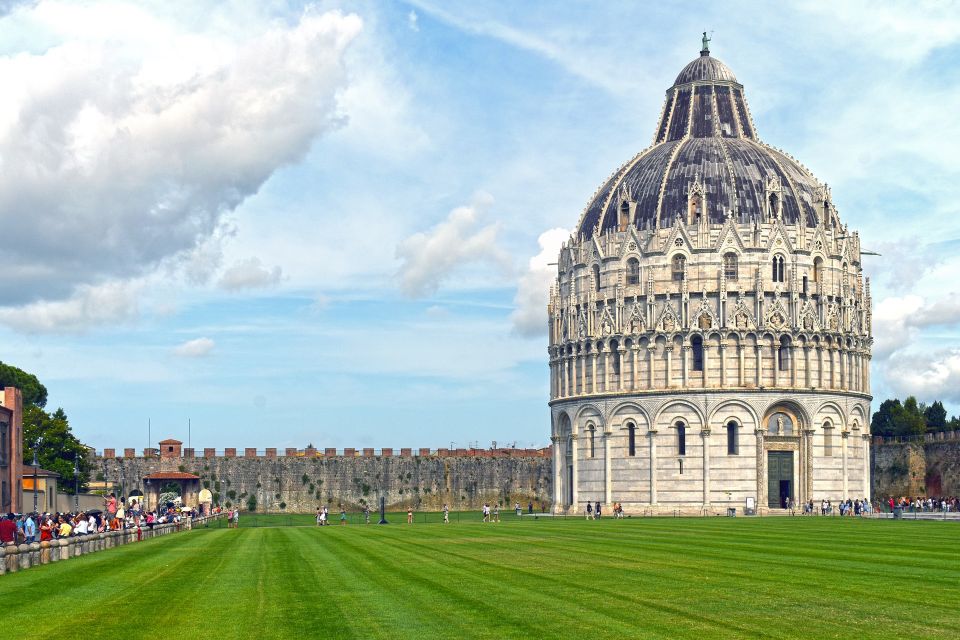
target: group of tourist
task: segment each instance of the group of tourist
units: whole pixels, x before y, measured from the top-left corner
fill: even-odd
[[[491,511],[490,503],[484,503],[482,510],[482,521],[486,523],[489,522],[500,522],[500,503],[495,503]]]
[[[887,499],[887,505],[891,511],[898,507],[904,510],[912,513],[935,512],[949,513],[960,511],[960,498],[954,497],[943,497],[919,496],[912,498],[901,496],[898,500],[891,496]]]
[[[598,501],[594,504],[588,501],[585,508],[585,516],[587,520],[597,520],[601,519],[601,503]]]

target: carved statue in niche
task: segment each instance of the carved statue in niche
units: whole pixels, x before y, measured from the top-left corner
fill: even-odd
[[[675,327],[675,323],[673,317],[670,315],[666,315],[664,318],[662,323],[664,331],[673,331]]]
[[[708,313],[702,313],[698,319],[698,325],[700,329],[704,330],[712,328],[713,323],[712,319]]]
[[[784,317],[778,312],[775,312],[770,316],[769,321],[770,325],[775,328],[779,328],[783,326],[785,321]]]
[[[580,339],[585,338],[587,332],[585,315],[581,309],[578,320],[578,335]]]
[[[776,425],[776,435],[783,435],[784,422],[782,416],[777,416]]]
[[[740,330],[744,330],[748,329],[749,319],[746,313],[741,311],[735,315],[735,324],[736,328]]]
[[[611,335],[613,332],[613,326],[608,317],[604,317],[602,322],[601,329],[604,335]]]
[[[630,319],[630,332],[633,334],[638,334],[644,330],[644,321],[640,311],[639,305],[634,305]]]

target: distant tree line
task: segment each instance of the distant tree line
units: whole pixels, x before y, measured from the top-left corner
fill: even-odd
[[[61,477],[58,485],[60,489],[70,493],[74,492],[73,471],[75,458],[78,463],[80,491],[84,490],[88,484],[91,464],[87,456],[89,449],[75,437],[71,430],[67,416],[61,407],[50,413],[45,410],[47,399],[47,390],[37,377],[16,367],[0,362],[0,388],[12,386],[20,389],[23,401],[23,464],[32,465],[35,446],[40,443],[37,453],[38,463],[41,468],[58,473]]]
[[[946,411],[942,402],[938,400],[929,405],[917,401],[914,396],[910,396],[901,404],[900,399],[889,399],[884,401],[873,415],[871,423],[871,433],[875,435],[890,436],[900,436],[921,435],[925,433],[956,430],[960,429],[960,417],[954,416],[948,419]]]

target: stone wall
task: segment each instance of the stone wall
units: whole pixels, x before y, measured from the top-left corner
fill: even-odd
[[[548,509],[551,492],[551,459],[539,452],[527,455],[488,455],[478,451],[473,455],[452,456],[432,455],[311,455],[230,457],[226,456],[165,458],[153,457],[95,457],[95,472],[118,487],[125,481],[127,493],[143,489],[143,477],[157,471],[181,471],[199,476],[201,488],[209,488],[220,505],[239,505],[246,509],[251,501],[255,501],[257,511],[280,512],[314,512],[318,505],[326,504],[332,507],[342,503],[355,510],[363,504],[378,505],[381,494],[390,508],[437,510],[446,502],[453,509],[477,509],[485,502],[509,505],[519,501],[525,506],[532,500],[538,510],[542,504]]]
[[[871,462],[874,500],[880,500],[892,496],[960,496],[960,439],[906,442],[875,442],[872,447]]]

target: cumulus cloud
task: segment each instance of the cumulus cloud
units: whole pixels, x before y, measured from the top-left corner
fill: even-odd
[[[239,262],[230,267],[224,272],[219,281],[219,286],[225,289],[234,291],[238,290],[267,288],[275,286],[280,282],[282,272],[279,266],[268,268],[263,265],[259,258],[253,257]]]
[[[396,254],[401,262],[399,273],[401,292],[412,297],[421,297],[435,292],[443,281],[460,268],[468,265],[480,263],[492,264],[504,269],[509,269],[510,262],[509,257],[497,244],[498,224],[480,225],[482,214],[492,203],[492,197],[487,194],[478,194],[472,204],[453,209],[446,219],[427,231],[414,234],[397,244]]]
[[[205,357],[211,353],[216,343],[211,338],[202,337],[196,339],[190,340],[183,343],[174,348],[173,353],[179,357],[192,358]]]
[[[128,321],[137,317],[139,312],[139,295],[144,283],[138,280],[122,281],[115,280],[95,285],[79,285],[67,299],[47,301],[42,300],[15,307],[0,307],[0,322],[25,333],[81,332],[91,326],[108,322]]]
[[[529,260],[527,271],[520,278],[514,301],[515,309],[511,316],[514,331],[523,336],[543,336],[547,330],[547,316],[546,309],[549,299],[549,289],[556,275],[556,266],[549,264],[556,262],[561,246],[570,236],[570,230],[555,228],[544,232],[538,238],[540,252]]]
[[[960,349],[950,349],[927,354],[906,353],[893,355],[885,365],[886,381],[893,391],[900,396],[914,395],[922,399],[939,399],[950,402],[960,402]]]
[[[23,53],[0,58],[0,75],[4,80],[4,99],[0,105],[0,225],[5,235],[0,255],[7,266],[0,275],[0,299],[51,329],[61,317],[67,324],[111,316],[89,311],[86,301],[98,291],[124,289],[115,282],[142,278],[161,268],[182,268],[189,280],[204,280],[219,266],[217,244],[205,244],[223,232],[224,216],[257,190],[280,166],[300,160],[317,137],[343,124],[336,96],[347,84],[343,63],[344,50],[362,28],[358,16],[308,9],[291,25],[275,23],[264,32],[231,40],[221,34],[188,33],[144,8],[108,4],[72,5],[44,1],[16,11],[16,17],[34,29],[55,34],[57,43],[36,54]],[[30,329],[9,307],[0,319]]]
[[[418,15],[415,11],[411,10],[408,14],[408,26],[411,30],[415,32],[419,32]]]

